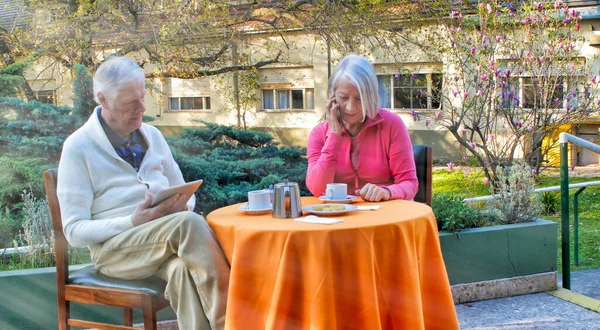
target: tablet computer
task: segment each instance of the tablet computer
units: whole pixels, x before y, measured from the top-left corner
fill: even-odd
[[[203,179],[194,181],[175,186],[170,187],[162,189],[154,196],[151,206],[154,206],[176,194],[182,194],[188,196],[188,200],[192,196],[202,183]]]

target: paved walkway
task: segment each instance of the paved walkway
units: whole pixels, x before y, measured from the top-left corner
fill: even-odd
[[[600,330],[600,313],[592,311],[578,305],[546,293],[540,293],[520,296],[483,301],[458,305],[456,307],[461,329],[501,329],[506,330],[511,329],[570,330]],[[592,303],[596,310],[600,310],[600,269],[595,269],[571,273],[571,291],[575,297],[571,300],[580,302],[584,300],[586,304]],[[596,299],[596,301],[578,297],[578,293]],[[559,278],[558,283],[560,288],[563,279]],[[569,292],[562,291],[563,295],[569,295]]]

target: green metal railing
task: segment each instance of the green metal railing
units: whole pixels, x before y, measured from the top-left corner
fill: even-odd
[[[577,137],[567,133],[560,133],[559,137],[560,149],[560,166],[561,188],[561,234],[562,256],[562,286],[566,289],[570,289],[570,248],[569,217],[569,204],[568,151],[568,144],[569,142],[580,147],[588,149],[600,154],[600,146],[586,140]],[[576,251],[576,263],[578,264],[578,196],[586,187],[582,187],[575,193],[574,200],[574,223]]]

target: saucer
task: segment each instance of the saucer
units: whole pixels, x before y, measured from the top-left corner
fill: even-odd
[[[243,211],[248,214],[264,214],[268,213],[272,211],[272,206],[268,207],[269,208],[251,209],[249,208],[248,204],[244,204],[246,205],[242,205],[237,208],[241,211]]]
[[[346,195],[348,196],[344,199],[330,199],[325,196],[320,196],[318,199],[322,201],[327,202],[342,204],[350,203],[356,199],[358,197],[354,195]]]

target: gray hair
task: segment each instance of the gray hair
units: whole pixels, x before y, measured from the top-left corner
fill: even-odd
[[[344,78],[356,86],[359,92],[363,114],[363,122],[366,117],[372,118],[377,115],[380,105],[378,84],[376,74],[373,66],[367,58],[355,54],[351,54],[344,57],[338,65],[329,80],[328,90],[330,95],[333,93],[337,83]]]
[[[111,56],[99,66],[93,78],[93,88],[94,98],[97,103],[100,104],[98,95],[101,91],[107,100],[111,102],[115,99],[118,92],[124,86],[132,82],[146,79],[145,78],[145,73],[141,67],[134,61],[125,57]]]

